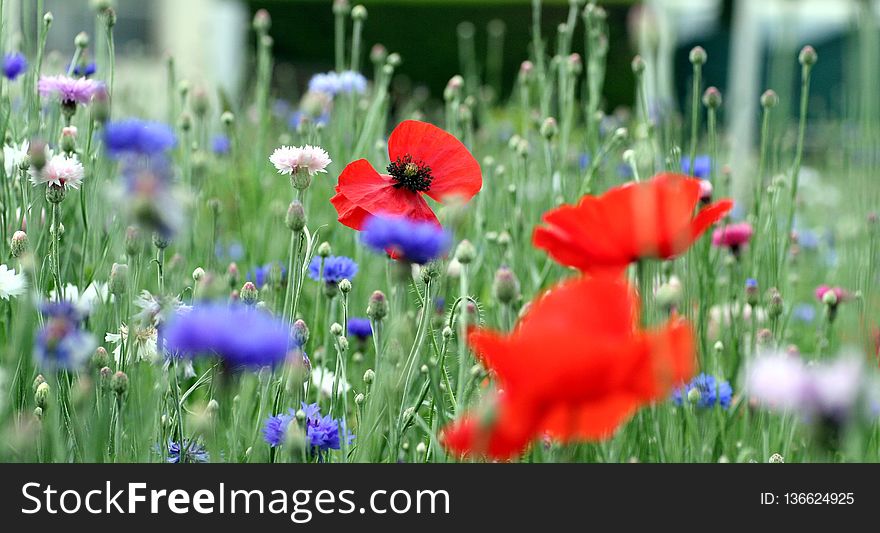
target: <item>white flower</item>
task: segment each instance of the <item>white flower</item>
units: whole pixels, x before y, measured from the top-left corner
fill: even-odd
[[[332,396],[333,392],[334,384],[337,380],[337,376],[331,371],[327,370],[320,366],[316,366],[311,371],[311,385],[319,390],[324,396]],[[347,382],[344,377],[338,377],[337,394],[341,395],[346,393],[350,390],[350,386]]]
[[[151,325],[147,327],[136,327],[133,347],[135,355],[137,361],[143,361],[154,362],[158,360],[158,342],[157,329]],[[116,362],[119,363],[121,357],[122,345],[128,341],[129,335],[129,327],[123,323],[117,333],[106,333],[105,337],[105,341],[116,345],[112,353]]]
[[[26,139],[17,145],[8,145],[4,144],[3,151],[5,174],[8,178],[12,178],[17,177],[20,165],[28,157],[29,149],[29,141]]]
[[[326,168],[331,162],[329,155],[324,149],[316,146],[307,145],[303,147],[282,146],[276,149],[270,157],[270,162],[273,164],[280,174],[293,174],[301,170],[307,171],[310,177],[320,172],[326,172]]]
[[[148,290],[143,290],[135,299],[134,304],[142,311],[136,315],[137,319],[151,324],[157,327],[163,323],[174,314],[182,314],[190,311],[193,307],[184,305],[180,299],[174,296],[158,297],[152,294]]]
[[[24,273],[17,273],[13,270],[8,269],[7,265],[0,265],[0,298],[8,300],[12,297],[18,297],[26,291],[27,287],[27,282]]]
[[[68,157],[64,155],[54,155],[47,162],[43,169],[39,171],[33,168],[29,171],[31,183],[36,186],[43,184],[47,184],[62,187],[78,189],[84,177],[84,168],[76,156]]]
[[[64,299],[72,303],[79,313],[83,316],[87,316],[91,315],[97,305],[108,301],[108,288],[106,283],[93,281],[82,291],[74,284],[68,283],[64,289]],[[49,296],[51,301],[59,301],[59,296],[55,289],[50,291]],[[111,295],[109,301],[114,301]]]

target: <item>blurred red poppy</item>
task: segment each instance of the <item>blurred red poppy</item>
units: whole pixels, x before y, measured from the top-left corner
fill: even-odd
[[[631,262],[648,258],[667,259],[683,253],[704,232],[733,208],[733,202],[728,199],[721,200],[704,208],[694,215],[694,211],[700,199],[700,180],[664,172],[645,182],[628,184],[611,189],[601,196],[584,196],[577,206],[565,205],[545,213],[543,220],[545,225],[537,227],[532,238],[534,246],[545,250],[559,263],[576,268],[592,275],[620,275]]]
[[[339,177],[336,194],[331,200],[338,213],[338,221],[359,231],[369,215],[383,215],[402,216],[415,220],[438,221],[422,194],[440,202],[453,197],[466,201],[473,197],[483,186],[480,165],[464,145],[454,136],[431,124],[412,120],[401,122],[392,132],[388,141],[388,151],[391,162],[387,168],[387,174],[381,174],[364,158],[348,164]]]
[[[579,278],[561,284],[537,300],[512,333],[506,336],[487,330],[476,330],[469,335],[469,343],[495,377],[498,393],[485,398],[476,415],[470,413],[443,431],[443,443],[451,452],[505,459],[517,455],[535,438],[546,434],[561,441],[580,440],[594,441],[606,439],[641,406],[667,396],[671,390],[691,377],[695,357],[691,329],[685,321],[675,317],[658,331],[640,331],[637,326],[639,312],[636,294],[624,281],[604,278]]]

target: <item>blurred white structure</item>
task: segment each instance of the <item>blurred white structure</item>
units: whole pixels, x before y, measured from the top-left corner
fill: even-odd
[[[173,56],[179,80],[186,80],[194,87],[204,86],[211,94],[216,87],[235,95],[244,85],[248,51],[245,41],[249,30],[247,6],[238,0],[43,0],[43,11],[53,13],[53,23],[47,37],[47,56],[43,71],[66,68],[74,50],[73,39],[82,30],[91,36],[91,51],[104,45],[97,41],[100,34],[95,5],[110,3],[117,13],[117,22],[113,32],[116,47],[117,93],[129,95],[142,106],[145,117],[163,112],[155,106],[167,99],[155,97],[157,91],[167,91],[167,56]],[[36,14],[37,0],[4,0],[4,51],[24,45],[22,15],[30,10],[34,22],[43,17]],[[102,79],[107,73],[98,73]]]
[[[880,3],[873,0],[735,0],[727,89],[724,95],[727,120],[726,129],[729,138],[737,140],[730,147],[731,151],[724,161],[730,165],[737,194],[745,191],[738,186],[749,182],[747,174],[755,169],[756,132],[759,115],[759,97],[767,87],[761,86],[765,66],[763,51],[767,48],[791,54],[792,62],[796,61],[799,46],[807,42],[819,43],[849,28],[857,16],[860,2],[872,2],[880,8]],[[721,0],[648,0],[660,27],[670,32],[671,38],[681,42],[693,42],[714,32],[721,7]],[[664,67],[661,63],[659,82],[654,86],[660,97],[671,97],[672,91],[670,75],[663,76]]]

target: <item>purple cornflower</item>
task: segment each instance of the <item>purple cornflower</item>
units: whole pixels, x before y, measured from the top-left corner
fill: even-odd
[[[344,427],[340,427],[340,421],[331,417],[330,415],[321,416],[319,408],[317,404],[308,404],[302,402],[302,409],[305,414],[307,437],[310,445],[313,452],[325,452],[331,449],[340,449],[342,439],[347,439],[349,444],[354,438],[354,435],[349,434]]]
[[[38,83],[38,89],[41,96],[46,97],[53,96],[58,98],[62,105],[70,107],[80,104],[88,104],[95,95],[104,88],[104,84],[84,77],[74,78],[62,75],[46,76],[41,77]]]
[[[164,152],[176,145],[176,138],[171,128],[164,124],[156,122],[143,121],[138,119],[127,119],[122,121],[112,122],[106,125],[103,132],[103,139],[109,153],[115,156],[127,153],[145,155],[152,155]]]
[[[356,317],[352,317],[348,319],[347,328],[348,334],[357,338],[362,341],[371,336],[372,334],[372,329],[370,321],[368,318]]]
[[[272,447],[277,447],[284,443],[288,426],[295,418],[295,411],[291,408],[288,414],[280,414],[268,417],[264,422],[263,433],[265,442]]]
[[[212,142],[212,151],[217,155],[226,155],[230,153],[231,149],[231,141],[226,135],[222,134],[218,134],[213,137]]]
[[[688,384],[673,391],[672,397],[673,401],[676,405],[682,405],[685,399],[694,402],[697,407],[704,408],[714,407],[716,404],[725,409],[729,407],[732,397],[732,389],[729,382],[718,379],[714,376],[702,373],[691,380]]]
[[[328,284],[336,284],[345,279],[352,280],[358,272],[358,265],[350,258],[343,256],[330,256],[323,259],[323,271],[322,268],[322,257],[314,257],[309,266],[309,277],[314,280],[319,281],[323,281]]]
[[[444,229],[431,222],[412,221],[403,217],[375,216],[366,221],[361,234],[361,240],[364,244],[378,252],[386,252],[397,258],[413,263],[424,264],[444,254],[448,249],[451,243],[451,237]]]
[[[24,55],[17,52],[5,54],[3,61],[3,70],[5,77],[11,81],[14,80],[22,74],[27,69],[27,61]]]
[[[689,157],[685,156],[681,158],[681,171],[683,174],[692,175],[697,178],[704,179],[709,179],[711,172],[711,157],[707,155],[699,155],[694,159],[693,170],[693,174],[691,174],[692,167],[691,162]]]
[[[806,421],[821,421],[839,424],[846,422],[859,406],[859,402],[864,396],[871,383],[867,380],[863,362],[859,356],[844,356],[831,361],[818,362],[808,365],[798,357],[781,353],[761,355],[751,365],[747,372],[746,389],[750,397],[761,405],[774,410],[799,412]]]
[[[61,368],[73,370],[80,368],[88,359],[97,345],[91,334],[81,329],[82,316],[73,304],[68,301],[44,303],[41,308],[41,312],[46,318],[45,325],[38,331],[34,346],[34,354],[37,361],[42,365],[48,368]]]
[[[217,355],[229,367],[252,367],[272,366],[283,361],[287,355],[291,342],[289,329],[284,322],[263,311],[245,306],[214,303],[194,307],[189,313],[176,315],[162,331],[169,353],[181,357],[194,357],[200,355]]]
[[[197,442],[187,439],[179,443],[169,439],[166,462],[175,464],[186,463],[208,463],[210,459],[209,454],[203,445]]]

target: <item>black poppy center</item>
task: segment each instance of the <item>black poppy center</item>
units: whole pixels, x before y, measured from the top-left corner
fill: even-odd
[[[429,190],[433,177],[431,173],[431,169],[427,164],[420,160],[415,160],[409,153],[404,156],[399,157],[393,162],[388,165],[387,170],[395,182],[393,186],[396,188],[405,188],[414,192],[425,192]]]

